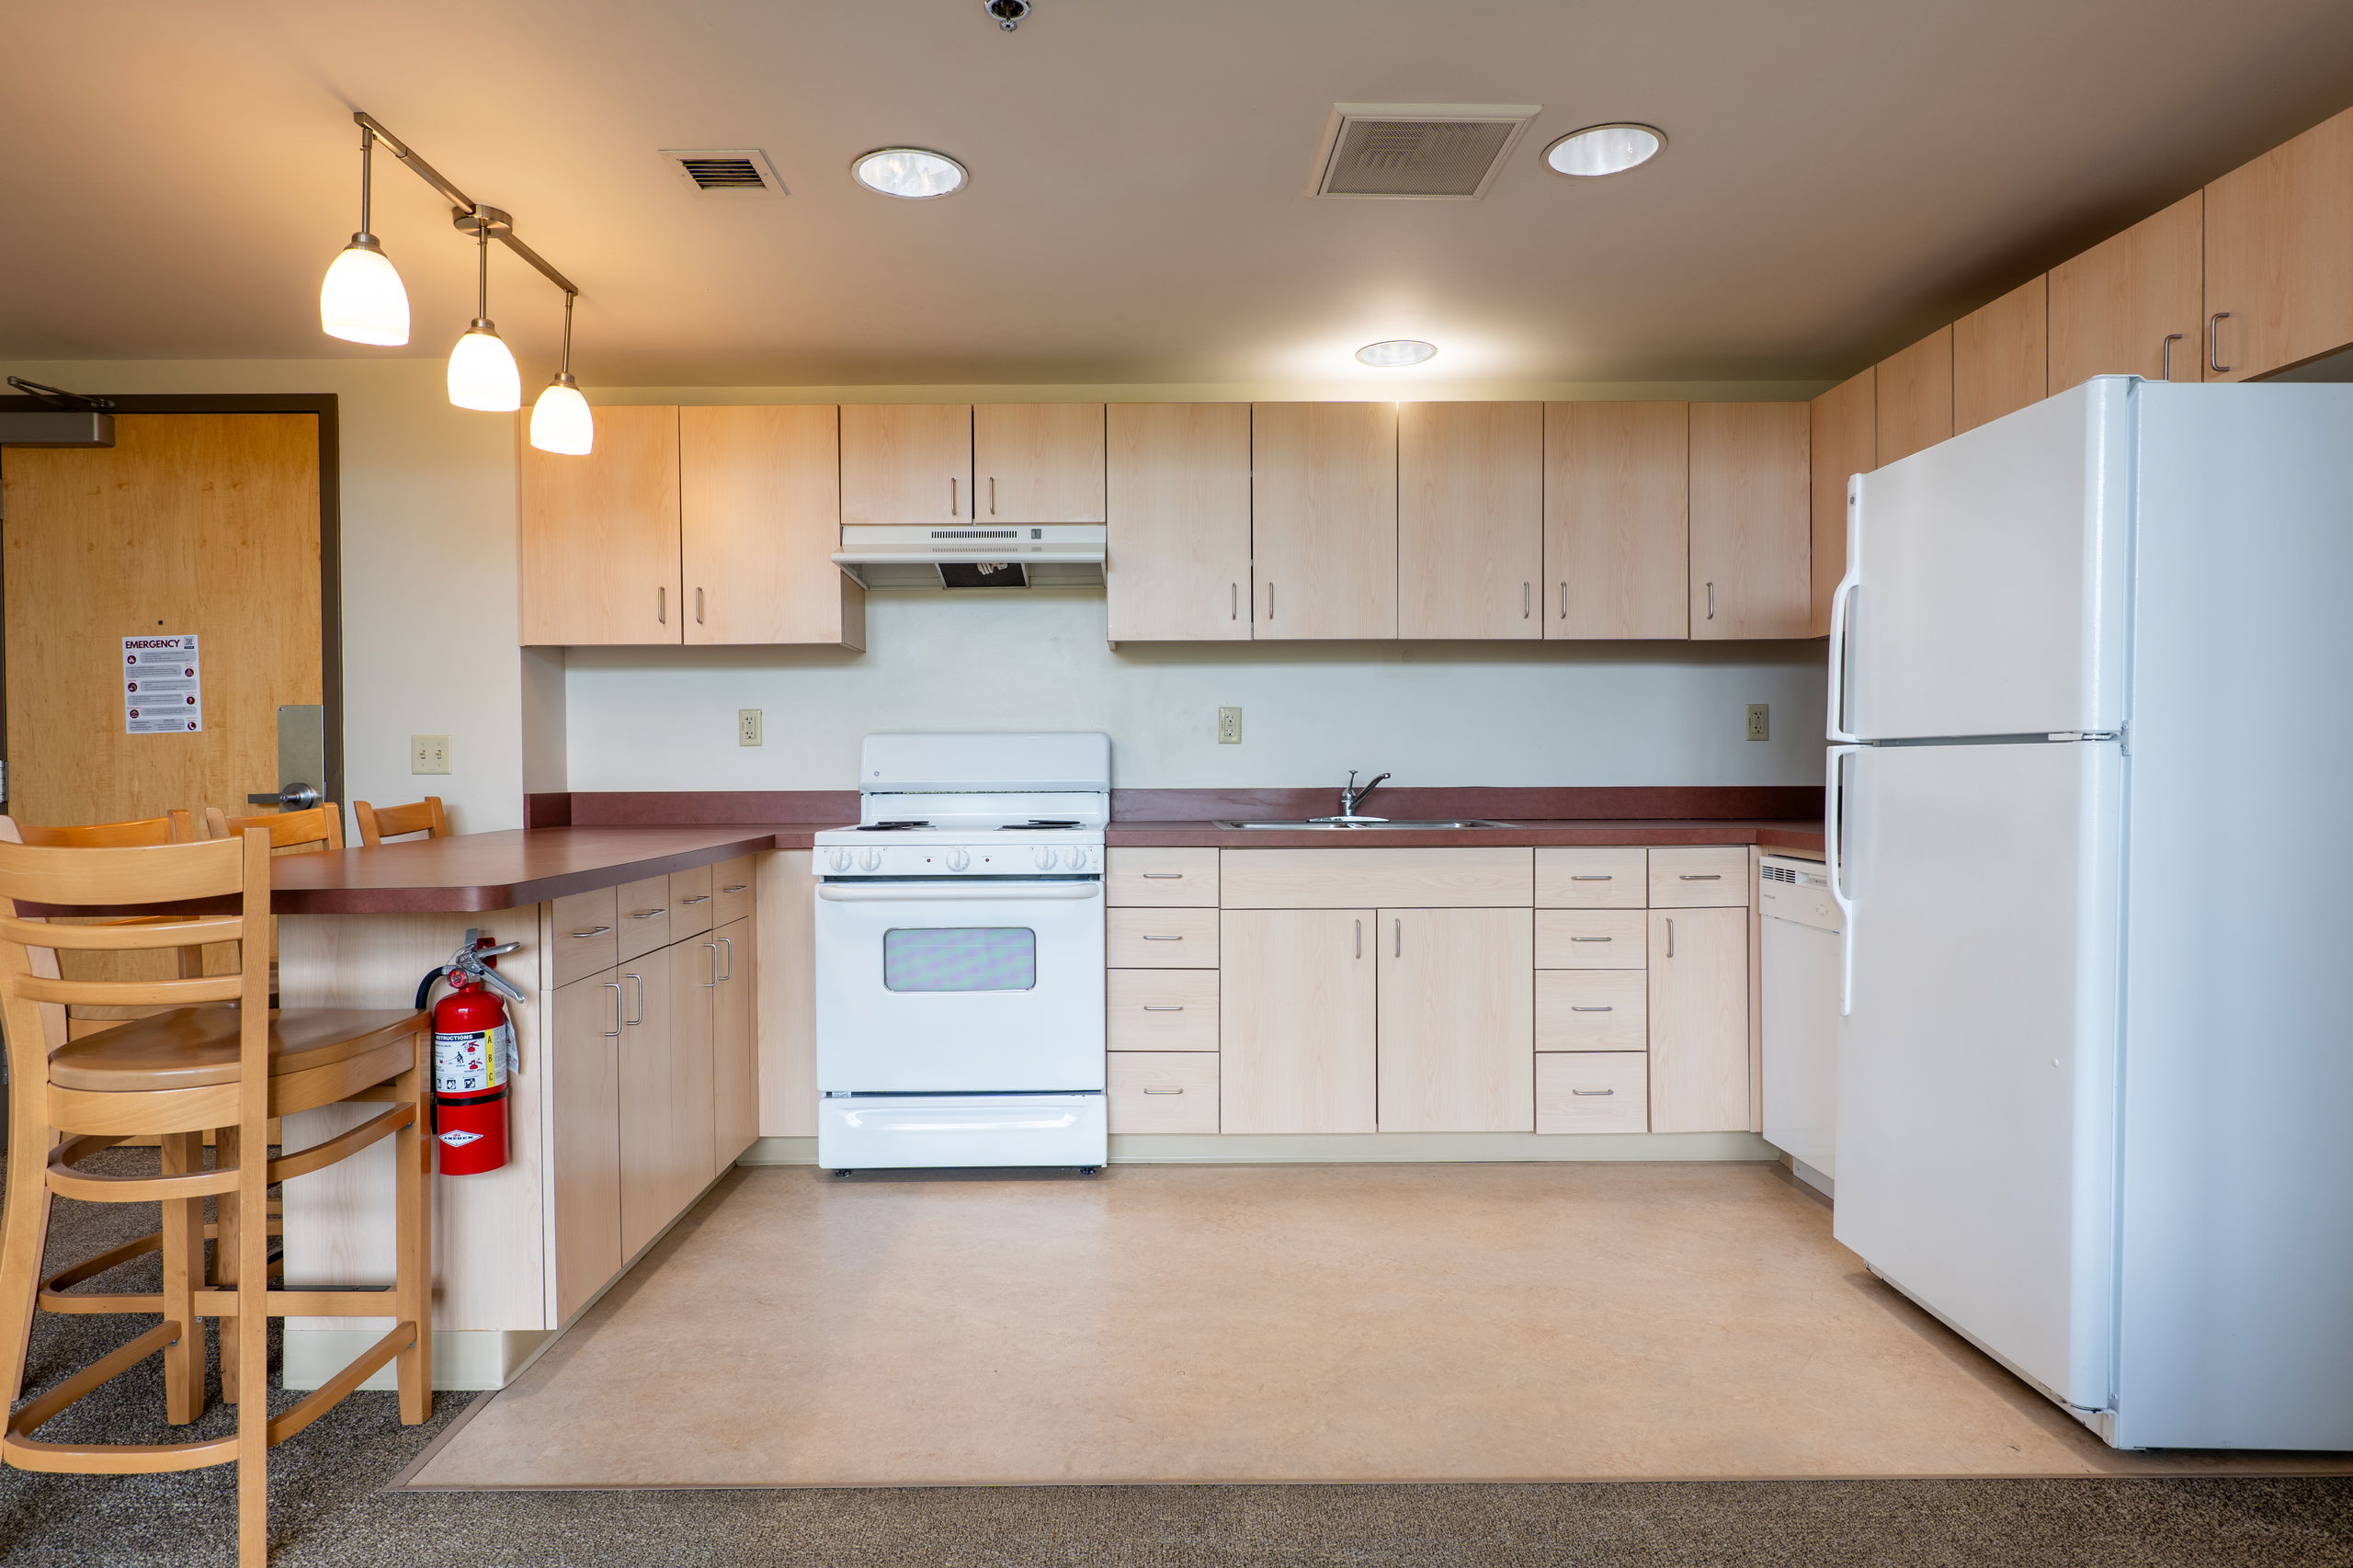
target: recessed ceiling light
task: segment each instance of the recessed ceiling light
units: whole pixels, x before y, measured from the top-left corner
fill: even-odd
[[[926,199],[950,195],[966,186],[969,176],[966,168],[954,159],[938,152],[911,148],[886,148],[870,152],[855,160],[851,173],[865,187],[885,195],[910,199]]]
[[[1648,161],[1663,149],[1666,138],[1657,128],[1635,123],[1614,123],[1587,127],[1558,139],[1547,147],[1544,156],[1547,166],[1558,174],[1577,176],[1598,176],[1622,172]]]
[[[1382,368],[1400,368],[1426,362],[1435,357],[1438,351],[1434,345],[1421,340],[1395,339],[1370,344],[1357,351],[1355,358],[1365,365]]]

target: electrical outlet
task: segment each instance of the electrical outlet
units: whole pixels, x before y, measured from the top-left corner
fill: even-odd
[[[1236,707],[1221,707],[1218,710],[1217,739],[1220,744],[1239,744],[1242,739],[1242,708]]]
[[[436,774],[446,775],[450,773],[450,740],[449,736],[438,734],[410,736],[412,775]]]
[[[738,740],[741,746],[760,746],[764,744],[762,722],[763,710],[756,709],[738,710]]]
[[[1753,742],[1769,741],[1769,703],[1753,703],[1746,706],[1745,739]]]

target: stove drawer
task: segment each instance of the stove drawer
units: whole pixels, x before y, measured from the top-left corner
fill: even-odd
[[[1107,975],[1107,1047],[1113,1051],[1214,1051],[1219,1049],[1219,972],[1211,969],[1113,969]]]
[[[1120,848],[1107,850],[1107,901],[1113,907],[1215,907],[1219,902],[1219,850],[1212,848]]]
[[[1109,1131],[1113,1133],[1216,1133],[1219,1129],[1219,1056],[1207,1052],[1155,1051],[1115,1054],[1108,1063]]]
[[[1219,963],[1219,912],[1214,908],[1154,910],[1113,908],[1106,911],[1106,964],[1111,969],[1215,969]]]

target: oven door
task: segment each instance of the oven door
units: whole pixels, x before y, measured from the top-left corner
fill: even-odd
[[[1104,1087],[1104,901],[1100,879],[964,879],[948,880],[839,880],[816,884],[816,1014],[819,1088],[831,1094],[1082,1091]]]

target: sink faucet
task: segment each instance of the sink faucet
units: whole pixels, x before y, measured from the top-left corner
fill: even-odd
[[[1392,776],[1389,772],[1381,772],[1359,790],[1355,783],[1358,770],[1350,769],[1347,782],[1340,791],[1338,816],[1343,819],[1355,818],[1358,813],[1358,808],[1364,800]]]

